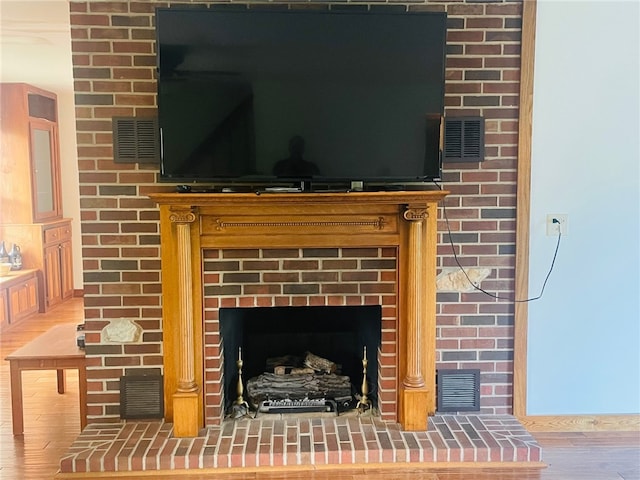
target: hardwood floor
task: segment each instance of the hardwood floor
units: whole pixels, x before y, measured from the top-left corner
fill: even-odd
[[[37,314],[7,328],[0,333],[0,480],[47,479],[52,478],[58,469],[59,458],[64,454],[80,431],[77,371],[71,370],[67,371],[67,391],[63,394],[57,394],[57,379],[55,371],[24,371],[23,377],[24,434],[14,437],[12,433],[9,370],[9,364],[4,358],[20,347],[59,323],[81,323],[83,318],[82,299],[72,299],[43,314]]]
[[[68,371],[67,392],[61,395],[57,393],[55,371],[23,372],[25,434],[17,437],[12,436],[8,362],[3,359],[16,349],[58,323],[82,322],[82,299],[75,299],[62,304],[46,314],[38,314],[0,333],[0,479],[13,480],[37,480],[53,478],[57,472],[59,459],[71,444],[80,431],[78,408],[77,373]],[[215,474],[217,480],[380,480],[384,479],[415,480],[640,480],[640,432],[596,432],[592,433],[536,433],[536,437],[544,449],[543,460],[550,466],[542,471],[522,468],[506,470],[482,469],[431,469],[403,468],[396,465],[380,469],[347,468],[327,470],[278,472],[267,471]],[[152,475],[155,480],[183,479],[201,480],[213,477],[206,475],[178,473],[172,476]],[[125,474],[114,478],[131,478]]]

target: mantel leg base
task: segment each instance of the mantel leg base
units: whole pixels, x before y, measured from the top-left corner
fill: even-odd
[[[425,388],[415,389],[402,386],[401,391],[399,419],[404,431],[426,431],[427,429],[430,401],[432,395],[431,391]]]
[[[173,419],[174,429],[173,433],[175,437],[197,437],[200,429],[199,423],[198,406],[198,392],[192,392],[184,393],[178,392],[173,394]]]

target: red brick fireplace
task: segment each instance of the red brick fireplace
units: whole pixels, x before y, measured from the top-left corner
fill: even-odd
[[[509,415],[427,415],[435,411],[436,328],[435,317],[436,229],[437,203],[445,192],[312,193],[298,194],[152,194],[152,198],[160,205],[162,243],[163,341],[165,384],[165,421],[90,423],[60,461],[62,475],[86,475],[90,472],[136,472],[142,474],[191,469],[214,476],[227,469],[242,469],[243,473],[268,468],[314,469],[336,465],[358,465],[362,468],[391,463],[438,466],[511,467],[520,462],[540,468],[541,448],[519,422]],[[221,391],[224,350],[220,340],[220,309],[235,308],[245,309],[318,306],[375,306],[381,312],[379,360],[380,416],[334,416],[330,418],[255,418],[221,422],[223,400]]]
[[[173,422],[175,436],[195,436],[201,427],[219,424],[224,415],[222,347],[218,320],[220,307],[325,306],[380,305],[382,313],[381,344],[373,368],[378,368],[379,410],[383,419],[397,421],[407,430],[425,430],[427,415],[435,412],[435,269],[437,202],[446,194],[439,191],[272,194],[153,194],[161,210],[165,395],[165,419]]]

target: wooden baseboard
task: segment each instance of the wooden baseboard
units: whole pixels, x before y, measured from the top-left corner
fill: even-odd
[[[631,414],[627,415],[558,415],[554,416],[532,415],[518,417],[518,419],[527,430],[533,432],[582,432],[605,431],[640,431],[640,414]]]
[[[82,289],[74,289],[73,296],[75,298],[79,298],[84,297],[84,290]]]

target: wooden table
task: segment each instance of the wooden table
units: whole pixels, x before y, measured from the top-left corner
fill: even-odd
[[[62,324],[54,327],[17,350],[6,358],[10,365],[11,400],[12,410],[13,435],[22,435],[24,427],[23,415],[22,370],[57,370],[58,393],[65,393],[65,369],[77,369],[79,381],[79,399],[81,430],[87,425],[87,404],[86,400],[87,390],[85,352],[76,346],[76,324]]]

